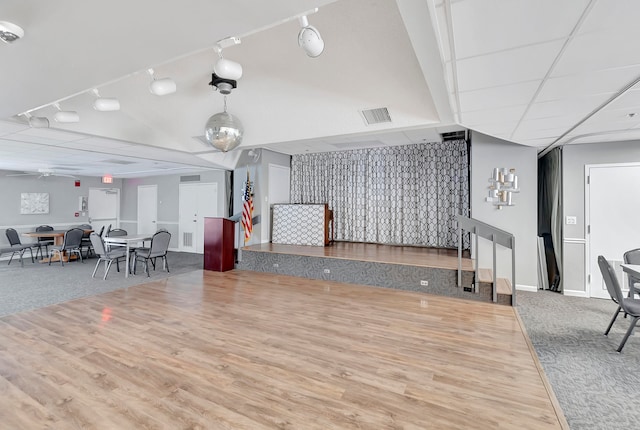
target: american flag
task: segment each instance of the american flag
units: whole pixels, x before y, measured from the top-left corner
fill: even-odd
[[[253,227],[252,225],[253,211],[253,207],[252,184],[250,181],[249,172],[247,169],[247,179],[245,183],[243,195],[243,204],[241,224],[244,230],[244,242],[247,243],[251,236]]]

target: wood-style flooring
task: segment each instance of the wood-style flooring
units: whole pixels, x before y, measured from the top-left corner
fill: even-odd
[[[0,429],[407,429],[549,429],[568,428],[542,373],[514,308],[395,290],[244,271],[216,272],[196,271],[155,282],[0,318]]]
[[[382,263],[399,264],[457,270],[458,266],[457,250],[438,248],[387,245],[351,242],[333,242],[327,246],[311,246],[289,245],[266,243],[248,246],[244,249],[255,251],[280,253],[318,257],[338,258]],[[473,271],[473,261],[467,257],[462,259],[462,270]]]

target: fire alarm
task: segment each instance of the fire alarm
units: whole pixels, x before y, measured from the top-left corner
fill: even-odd
[[[75,187],[80,187],[81,183],[80,180],[75,180]]]
[[[77,217],[79,217],[79,212],[75,212],[74,216]]]

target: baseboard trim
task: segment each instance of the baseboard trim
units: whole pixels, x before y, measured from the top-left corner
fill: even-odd
[[[519,291],[537,292],[538,291],[538,287],[529,285],[516,284],[516,290]]]
[[[589,298],[589,297],[585,291],[571,290],[564,290],[563,293],[563,295],[568,296],[578,297]]]

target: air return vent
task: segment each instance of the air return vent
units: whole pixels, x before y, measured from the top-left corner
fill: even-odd
[[[367,125],[377,124],[391,122],[391,118],[388,111],[387,107],[378,108],[365,110],[360,111]]]
[[[467,131],[463,130],[460,131],[441,133],[442,141],[444,142],[451,141],[466,140],[467,138],[466,132]]]
[[[188,175],[186,176],[180,176],[180,182],[200,182],[200,175]]]

